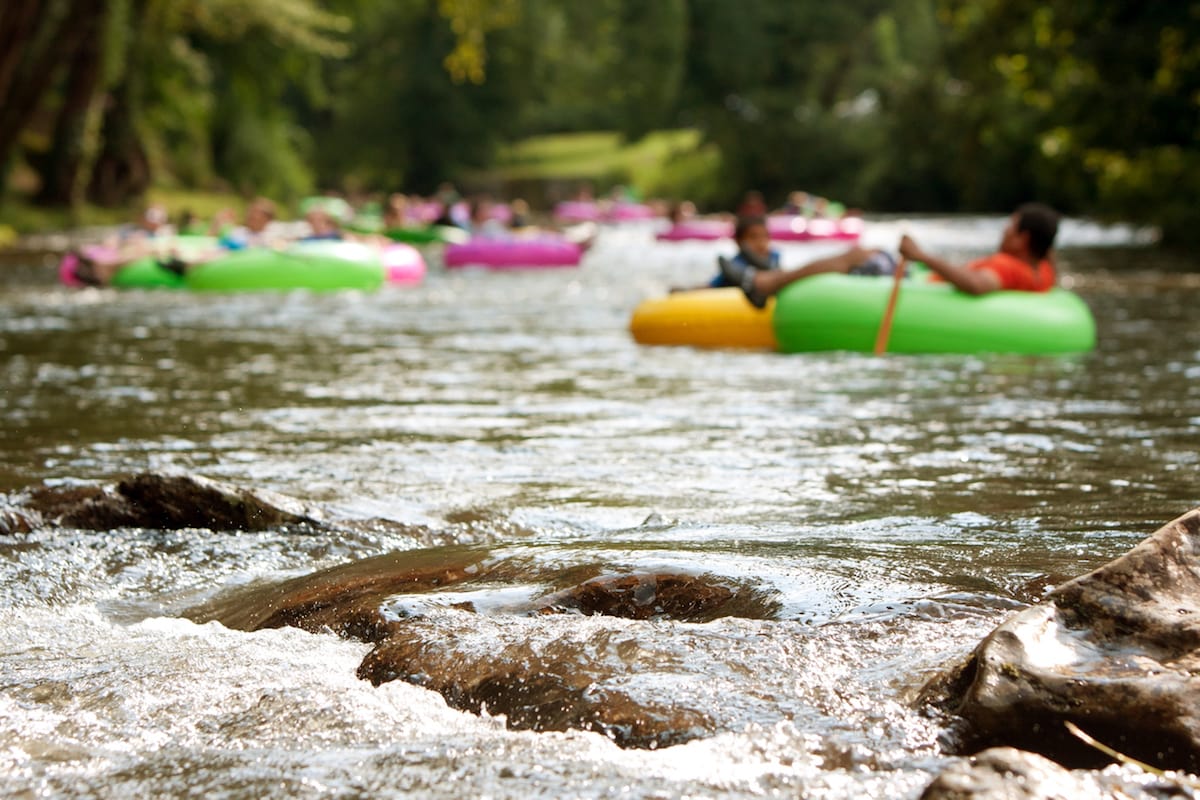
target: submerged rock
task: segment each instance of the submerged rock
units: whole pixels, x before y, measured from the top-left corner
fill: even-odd
[[[27,534],[38,528],[42,523],[40,516],[20,509],[6,506],[0,506],[0,536],[10,536],[18,534]]]
[[[765,599],[760,592],[716,582],[709,576],[678,574],[636,574],[612,576],[594,579],[542,598],[534,604],[535,609],[543,613],[574,611],[589,615],[600,615],[639,620],[660,619],[694,622],[710,621],[720,617],[768,618],[778,611],[778,604]]]
[[[90,485],[37,488],[30,493],[25,510],[26,517],[37,521],[37,525],[78,528],[88,530],[108,530],[123,527],[169,530],[184,528],[205,528],[216,530],[258,531],[285,526],[325,527],[319,514],[293,499],[267,492],[247,490],[197,476],[142,473],[111,486]]]
[[[760,591],[709,576],[666,573],[628,574],[600,577],[581,575],[579,566],[563,570],[536,569],[524,558],[503,559],[482,548],[442,548],[400,552],[354,562],[274,585],[239,589],[187,614],[195,622],[221,621],[226,626],[249,631],[287,626],[359,639],[377,645],[360,665],[358,676],[377,684],[399,679],[439,692],[452,707],[476,713],[504,714],[510,727],[542,731],[585,730],[601,732],[625,747],[659,747],[709,734],[714,726],[707,712],[664,693],[630,693],[631,684],[661,686],[674,679],[657,675],[670,658],[643,651],[632,632],[617,641],[608,630],[575,637],[579,624],[556,615],[610,616],[633,620],[698,621],[730,616],[768,617],[774,607]],[[484,629],[496,636],[483,647],[462,644]],[[573,580],[578,582],[567,588],[537,597],[536,585],[556,585]],[[529,637],[549,629],[562,632],[535,646]],[[707,687],[708,677],[695,679]]]
[[[952,751],[965,755],[988,747],[1007,745],[1038,752],[1070,767],[1095,767],[1111,760],[1067,732],[1064,722],[1069,721],[1118,752],[1164,769],[1200,770],[1200,508],[1169,523],[1125,555],[1050,592],[1043,603],[1016,614],[991,633],[962,665],[926,686],[921,699],[957,716],[948,741]]]
[[[383,518],[344,518],[291,497],[264,490],[246,489],[198,476],[177,474],[141,473],[114,484],[82,484],[42,486],[11,495],[0,495],[0,535],[24,534],[43,529],[66,528],[97,531],[131,528],[162,530],[197,529],[244,532],[277,531],[327,533],[359,533],[369,536],[402,537],[417,546],[436,546],[483,538],[490,534],[458,522],[449,527],[435,528]]]
[[[428,592],[467,581],[491,576],[493,571],[484,564],[484,552],[468,548],[443,549],[397,552],[349,563],[277,584],[254,586],[227,594],[188,613],[188,618],[198,623],[217,621],[233,629],[251,631],[289,626],[312,632],[332,632],[344,637],[376,642],[393,632],[400,621],[384,613],[388,599],[400,594]]]
[[[197,622],[219,621],[228,627],[250,631],[291,625],[311,632],[331,632],[373,643],[388,635],[402,619],[414,615],[413,608],[453,608],[476,612],[475,602],[456,596],[448,598],[437,593],[451,588],[476,589],[470,596],[486,598],[500,586],[559,582],[578,578],[578,567],[565,574],[532,573],[525,561],[497,559],[487,549],[459,547],[401,551],[345,564],[281,583],[238,590],[190,612],[187,617]],[[642,620],[708,621],[721,617],[770,618],[778,604],[754,588],[721,582],[712,576],[675,573],[638,573],[588,578],[569,587],[531,600],[489,605],[490,611],[515,615],[576,613]]]
[[[666,696],[654,700],[636,699],[620,687],[627,666],[614,667],[607,653],[607,643],[586,639],[581,642],[565,636],[536,647],[524,641],[505,643],[499,649],[477,650],[459,645],[453,637],[427,627],[402,628],[375,647],[361,663],[357,675],[377,685],[399,679],[439,692],[451,707],[479,714],[504,715],[509,728],[542,731],[586,730],[602,733],[622,747],[656,748],[680,743],[711,733],[712,724],[706,713],[675,704]]]
[[[1067,798],[1092,798],[1096,800],[1127,798],[1131,796],[1124,786],[1105,787],[1093,774],[1076,774],[1041,756],[1011,748],[993,748],[955,764],[939,774],[920,796],[920,800],[1063,800]],[[1168,789],[1179,787],[1163,786]]]

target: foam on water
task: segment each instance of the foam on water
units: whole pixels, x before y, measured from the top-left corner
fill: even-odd
[[[0,279],[0,486],[10,491],[43,481],[109,480],[132,470],[184,470],[326,504],[334,517],[386,517],[419,529],[349,527],[337,536],[206,531],[49,531],[0,538],[0,790],[3,794],[306,797],[915,797],[941,767],[939,724],[908,706],[916,687],[1049,585],[1103,563],[1196,502],[1200,333],[1191,322],[1199,286],[1160,280],[1176,266],[1124,246],[1144,243],[1146,232],[1068,220],[1062,230],[1063,266],[1098,315],[1100,350],[1087,358],[795,356],[636,347],[625,330],[631,308],[648,295],[707,280],[728,244],[655,244],[652,223],[605,231],[580,270],[552,274],[436,273],[417,289],[330,295],[201,295],[67,290]],[[472,655],[572,641],[586,654],[611,641],[642,668],[620,678],[622,688],[648,701],[675,698],[713,709],[715,735],[655,751],[622,750],[599,734],[508,731],[502,719],[451,710],[439,694],[397,680],[376,688],[354,676],[368,645],[289,629],[244,633],[178,619],[184,610],[216,596],[403,549],[465,546],[510,569],[511,580],[395,598],[413,626]],[[712,576],[757,590],[771,613],[699,624],[513,615],[508,610],[553,589],[568,570],[605,575],[661,570]],[[902,229],[963,258],[993,248],[1004,218],[870,220],[865,244],[893,246]],[[1129,770],[1090,777],[1101,790],[1142,791]],[[797,264],[830,250],[824,245],[785,245],[784,263]],[[467,600],[486,614],[454,609]]]

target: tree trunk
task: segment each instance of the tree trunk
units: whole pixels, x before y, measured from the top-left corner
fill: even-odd
[[[97,4],[86,10],[86,18],[79,21],[82,32],[82,40],[70,59],[62,104],[58,111],[50,151],[32,164],[41,173],[43,183],[35,202],[44,205],[77,205],[82,199],[81,184],[83,164],[87,154],[87,137],[89,121],[100,85],[104,62],[104,26],[106,10],[102,4]]]
[[[138,92],[137,83],[140,79],[135,70],[130,72],[113,93],[104,114],[101,131],[102,147],[94,165],[88,192],[93,201],[104,206],[120,206],[141,195],[149,188],[151,175],[148,157],[136,125],[135,98]]]
[[[147,0],[132,0],[129,9],[131,28],[125,70],[121,80],[112,90],[102,118],[100,134],[101,147],[93,165],[87,190],[89,199],[103,206],[113,207],[125,205],[144,194],[151,182],[150,162],[138,123],[144,103],[145,71],[150,68],[146,49],[160,45],[158,30],[151,21],[151,3]]]
[[[41,0],[8,0],[0,9],[0,107],[8,105],[15,75],[35,26],[38,22],[42,4]]]
[[[19,137],[51,88],[61,66],[64,53],[73,53],[80,47],[93,14],[108,7],[106,0],[64,0],[47,4],[37,0],[4,0],[0,14],[0,99],[0,163],[6,163],[13,154]]]

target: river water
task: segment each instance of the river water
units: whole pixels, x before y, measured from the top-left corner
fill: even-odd
[[[1143,233],[1068,220],[1059,239],[1062,281],[1080,293],[1097,315],[1099,349],[1083,357],[799,355],[637,347],[625,329],[635,303],[677,285],[707,280],[720,244],[655,244],[648,226],[605,230],[579,270],[509,273],[432,271],[424,286],[372,294],[204,295],[61,289],[51,267],[31,257],[0,272],[0,492],[156,471],[185,472],[300,497],[344,517],[384,517],[414,526],[332,535],[193,531],[51,531],[0,539],[0,793],[5,796],[314,797],[913,797],[953,759],[938,748],[939,724],[908,705],[919,685],[1048,587],[1110,560],[1200,500],[1195,477],[1200,455],[1200,264],[1145,246]],[[446,635],[482,652],[546,638],[621,641],[661,666],[628,678],[631,691],[710,709],[719,729],[690,743],[656,750],[622,750],[598,733],[509,731],[501,718],[450,710],[439,694],[399,681],[374,687],[354,674],[369,645],[288,629],[247,633],[185,620],[185,609],[254,581],[279,580],[406,548],[470,546],[519,565],[528,579],[493,589],[497,602],[573,567],[606,573],[667,570],[718,575],[757,586],[771,601],[772,613],[696,624],[599,618],[517,617],[443,610]],[[872,220],[866,244],[893,245],[903,228],[932,248],[962,257],[989,251],[1003,228],[1002,218]],[[787,266],[830,251],[816,244],[783,247]],[[1133,771],[1112,768],[1098,780],[1132,780]]]

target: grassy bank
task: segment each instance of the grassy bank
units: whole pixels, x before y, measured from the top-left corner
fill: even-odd
[[[163,205],[172,220],[179,219],[182,214],[189,212],[201,219],[209,219],[220,209],[233,208],[240,214],[245,205],[245,200],[235,194],[159,188],[150,190],[143,203],[124,208],[107,208],[86,204],[74,209],[59,207],[49,208],[33,204],[19,195],[11,195],[0,200],[0,246],[20,235],[59,231],[80,227],[117,225],[136,220],[144,207],[153,204]]]
[[[688,198],[701,202],[717,194],[721,159],[715,147],[703,143],[699,131],[686,129],[654,132],[633,143],[610,131],[533,136],[502,149],[493,167],[464,177],[463,186],[467,191],[486,190],[507,197],[522,196],[543,207],[588,182],[598,195],[620,185],[643,197]],[[232,208],[240,214],[246,203],[241,196],[225,192],[157,188],[150,190],[143,203],[125,208],[104,208],[88,204],[75,209],[41,207],[15,192],[0,198],[0,247],[19,236],[90,226],[116,225],[135,220],[146,204],[161,204],[174,221],[187,211],[201,219],[209,219],[222,208]]]
[[[654,132],[635,142],[626,142],[619,134],[611,132],[570,133],[531,137],[502,149],[494,166],[467,177],[467,184],[502,187],[542,184],[562,185],[587,182],[599,193],[618,185],[624,186],[645,197],[688,198],[702,199],[713,195],[717,189],[720,155],[714,146],[704,144],[699,131],[684,129]]]

